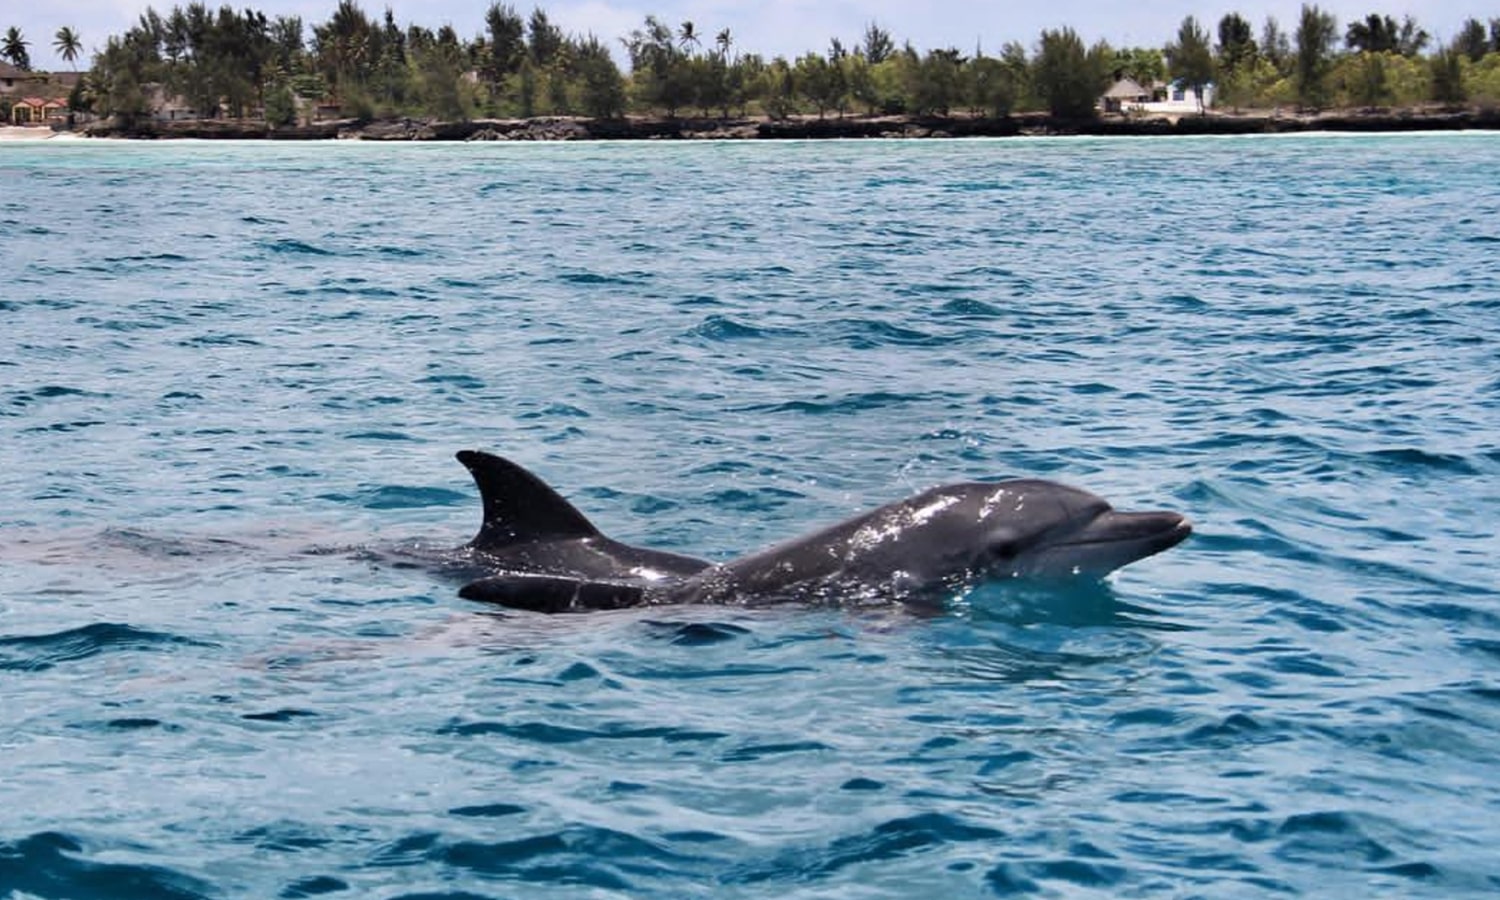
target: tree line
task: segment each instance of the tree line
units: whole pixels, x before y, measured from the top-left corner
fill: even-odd
[[[1426,102],[1500,104],[1500,18],[1465,21],[1452,41],[1438,47],[1416,20],[1373,13],[1344,27],[1316,5],[1304,5],[1290,33],[1271,17],[1258,30],[1238,12],[1222,16],[1213,33],[1189,15],[1169,42],[1159,47],[1114,47],[1102,41],[1087,45],[1071,27],[1044,30],[1031,48],[1012,40],[993,54],[950,47],[921,51],[873,23],[855,41],[832,38],[826,50],[769,58],[740,48],[727,28],[710,37],[688,21],[674,26],[653,15],[619,41],[630,66],[624,73],[599,37],[565,34],[539,6],[526,17],[505,2],[490,3],[481,34],[465,39],[451,26],[400,25],[388,7],[382,19],[371,18],[355,0],[340,0],[329,19],[306,28],[301,18],[194,2],[162,14],[149,7],[125,33],[109,37],[69,100],[72,108],[130,121],[147,118],[165,94],[181,97],[205,118],[261,116],[274,125],[290,124],[315,103],[337,107],[341,115],[360,118],[403,116],[445,119],[579,115],[608,118],[628,114],[710,117],[872,114],[1004,116],[1037,109],[1064,118],[1090,118],[1107,86],[1129,76],[1147,89],[1172,80],[1198,88],[1213,83],[1220,107],[1411,106]],[[26,41],[13,26],[0,41],[0,54],[22,69],[30,67]],[[79,52],[76,31],[60,29],[56,49],[70,62]]]

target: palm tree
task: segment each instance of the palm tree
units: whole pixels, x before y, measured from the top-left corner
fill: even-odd
[[[684,21],[681,26],[679,33],[679,45],[685,53],[689,45],[702,46],[693,22],[689,21]]]
[[[30,44],[25,41],[19,29],[14,26],[10,26],[0,44],[0,55],[8,59],[19,69],[26,71],[32,69],[27,48]]]
[[[719,50],[721,58],[727,59],[732,43],[732,38],[730,29],[726,27],[719,32],[714,40]]]
[[[62,26],[57,32],[55,36],[54,48],[64,60],[70,64],[74,64],[82,48],[81,40],[77,32],[69,26]],[[76,71],[76,64],[73,69]]]

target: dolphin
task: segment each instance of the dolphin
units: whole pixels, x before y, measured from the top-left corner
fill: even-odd
[[[1088,491],[1041,479],[959,483],[936,487],[765,550],[722,564],[621,544],[606,537],[540,479],[508,460],[480,451],[462,451],[457,456],[473,475],[484,502],[484,524],[468,548],[474,561],[494,570],[460,589],[460,597],[511,608],[553,613],[664,604],[734,604],[750,606],[782,602],[821,603],[851,606],[900,603],[922,606],[936,605],[985,583],[1014,579],[1031,581],[1098,580],[1119,567],[1176,546],[1192,532],[1186,516],[1170,511],[1123,512]]]

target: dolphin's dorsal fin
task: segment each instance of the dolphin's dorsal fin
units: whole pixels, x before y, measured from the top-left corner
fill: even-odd
[[[469,470],[480,492],[483,504],[483,523],[469,546],[479,549],[492,549],[536,540],[579,539],[599,537],[600,533],[588,519],[542,480],[520,466],[506,459],[483,451],[465,450],[456,454],[458,460]]]

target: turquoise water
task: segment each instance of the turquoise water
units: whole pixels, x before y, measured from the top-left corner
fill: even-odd
[[[0,898],[378,897],[1461,896],[1500,890],[1500,595],[1493,562],[1500,509],[1500,141],[1491,135],[797,144],[476,145],[0,144],[0,761]],[[506,454],[535,469],[617,539],[724,560],[943,481],[1039,475],[1081,485],[1124,507],[1179,509],[1198,526],[1184,545],[1121,570],[1100,590],[980,592],[935,617],[828,609],[657,608],[557,618],[495,615],[428,571],[390,566],[361,548],[458,545],[478,527],[478,497],[452,452],[472,446]]]

